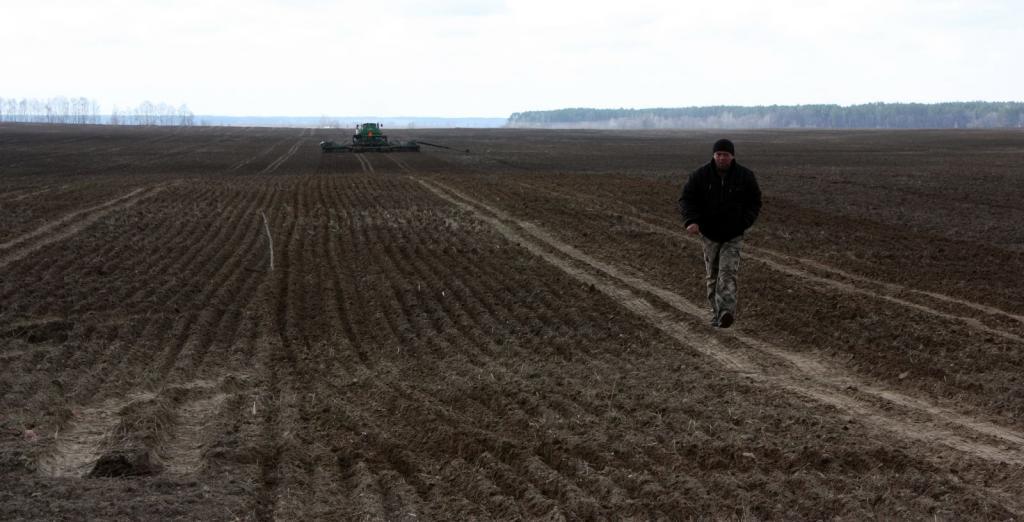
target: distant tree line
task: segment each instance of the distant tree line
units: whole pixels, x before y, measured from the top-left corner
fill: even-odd
[[[991,128],[1024,127],[1024,102],[950,102],[932,104],[910,103],[874,103],[848,106],[830,105],[717,106],[680,108],[612,109],[573,108],[545,111],[532,111],[513,113],[506,122],[509,127],[596,128],[621,129],[812,128],[848,129],[853,128]]]
[[[100,106],[96,101],[82,97],[77,98],[55,97],[47,99],[24,98],[20,99],[0,97],[0,122],[13,122],[67,124],[100,124],[123,125],[170,125],[191,126],[195,124],[193,113],[184,104],[176,108],[165,103],[153,103],[146,100],[136,107],[119,109],[115,106],[109,115],[100,114]]]
[[[7,122],[22,122],[68,124],[100,123],[99,106],[97,102],[83,97],[75,98],[55,97],[43,100],[23,98],[19,100],[13,98],[5,99],[0,97],[0,121]]]
[[[195,126],[195,118],[193,113],[183,104],[176,108],[166,103],[154,103],[145,101],[136,107],[120,110],[115,105],[109,117],[109,123],[113,125],[171,126]]]

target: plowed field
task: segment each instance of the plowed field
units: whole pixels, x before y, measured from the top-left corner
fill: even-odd
[[[317,142],[341,137],[308,129],[62,127],[0,124],[0,519],[402,520],[619,519],[1024,519],[1024,133],[1017,131],[732,132],[740,162],[756,171],[766,200],[762,216],[745,241],[737,324],[727,331],[708,327],[699,243],[683,233],[675,202],[688,172],[709,159],[714,133],[418,129],[395,134],[454,147],[411,153],[321,154]]]

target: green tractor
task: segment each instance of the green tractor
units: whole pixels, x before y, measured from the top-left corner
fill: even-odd
[[[381,123],[365,123],[356,125],[356,133],[352,136],[352,144],[343,144],[331,141],[322,141],[320,145],[323,152],[353,152],[357,153],[366,152],[415,152],[420,150],[419,144],[415,142],[401,142],[391,143],[383,132]]]

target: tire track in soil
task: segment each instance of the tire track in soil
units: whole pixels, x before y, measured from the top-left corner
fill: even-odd
[[[256,154],[251,154],[236,162],[228,168],[228,172],[233,172],[238,170],[256,160],[268,155],[279,145],[284,143],[288,140],[282,140],[273,143]]]
[[[900,295],[913,294],[960,306],[989,315],[1006,318],[1024,325],[1024,315],[1016,314],[994,307],[939,293],[920,290],[851,273],[814,260],[792,256],[761,247],[747,246],[746,250],[752,253],[745,257],[761,263],[771,269],[849,294],[858,294],[882,300],[947,320],[958,321],[975,330],[1018,342],[1024,342],[1024,337],[1014,333],[989,327],[973,316],[952,314],[921,304],[904,299]],[[699,241],[677,230],[650,222],[653,220],[662,221],[656,216],[650,215],[630,206],[630,213],[635,215],[623,215],[624,218],[645,227],[654,232],[699,245]],[[578,200],[582,198],[592,199],[602,206],[616,204],[608,199],[586,195],[569,195],[553,189],[543,188],[521,181],[514,182],[534,192],[539,191],[567,199]],[[793,265],[801,264],[847,281],[819,276]],[[881,288],[879,292],[856,284]],[[781,264],[772,258],[783,261]]]
[[[992,316],[1019,321],[1024,317],[1001,309],[936,293],[912,289],[848,272],[816,261],[783,254],[766,249],[753,247],[753,251],[762,255],[750,257],[765,264],[770,269],[807,280],[816,285],[849,294],[866,296],[902,306],[907,309],[925,313],[948,321],[960,323],[977,332],[1023,344],[1024,338],[1012,331],[993,329],[966,310],[960,312],[965,314],[951,313],[902,298],[910,294],[933,299],[938,302],[960,306]],[[901,394],[894,393],[876,386],[859,390],[912,410],[926,410],[953,426],[966,427],[968,432],[986,433],[995,440],[1003,439],[1019,445],[1022,436],[1019,432],[1007,433],[1006,429],[986,422],[980,423],[975,419],[947,408],[938,408],[933,404]],[[661,218],[644,214],[631,207],[631,214],[646,216],[647,220],[628,215],[621,217],[636,223],[653,232],[672,236],[678,240],[696,243],[692,238],[676,229],[658,225],[646,220],[666,221]],[[583,194],[583,198],[609,205],[613,203]],[[536,185],[515,181],[519,185],[536,190]],[[558,197],[570,199],[569,195],[553,191]],[[810,269],[824,272],[828,276],[820,276]],[[805,270],[796,266],[802,264],[809,269]]]
[[[413,169],[406,163],[404,161],[397,158],[390,154],[386,154],[386,157],[394,163],[405,173],[409,174],[413,173]]]
[[[992,307],[940,294],[913,289],[849,273],[812,260],[790,256],[766,249],[753,247],[754,252],[759,252],[766,257],[748,256],[766,264],[768,268],[848,293],[865,295],[880,299],[940,318],[961,323],[977,331],[1017,342],[1024,342],[1024,338],[1013,332],[991,328],[973,316],[952,314],[901,298],[908,293],[929,297],[939,301],[957,304],[980,312],[1013,320],[1020,320],[1021,316]],[[946,420],[949,424],[967,428],[963,431],[973,431],[990,435],[994,439],[1010,440],[1013,444],[1019,444],[1020,432],[1006,433],[1005,428],[986,422],[979,422],[973,418],[948,409],[937,409],[934,405],[880,388],[876,386],[859,390],[894,404],[902,406],[910,410],[925,410]],[[626,215],[622,217],[657,233],[673,236],[678,239],[694,240],[677,230],[653,224],[644,219]],[[802,264],[825,272],[859,282],[860,287],[845,281],[820,277],[809,271],[800,270],[792,264]],[[614,203],[592,196],[582,195],[582,198],[591,199],[607,205]],[[515,181],[518,185],[537,191],[536,187],[527,183]],[[573,197],[554,191],[546,191],[567,199]],[[644,215],[643,213],[630,206],[630,213]],[[771,256],[787,261],[791,265],[773,260]],[[661,221],[665,220],[647,214],[649,218]],[[874,287],[877,292],[862,286]]]
[[[144,448],[161,467],[161,473],[182,476],[197,473],[202,465],[202,453],[211,439],[204,429],[218,414],[229,395],[217,389],[219,383],[207,381],[194,381],[162,390],[158,393],[142,392],[108,399],[97,404],[79,409],[67,430],[54,434],[54,445],[40,461],[40,474],[49,477],[83,478],[92,472],[94,464],[109,451],[117,451],[122,443],[115,432],[124,421],[123,412],[133,404],[154,400],[160,397],[168,398],[175,406],[172,424],[166,428],[169,432],[164,443]],[[163,422],[166,418],[145,420]]]
[[[764,248],[749,246],[748,250],[762,255],[752,255],[747,257],[763,264],[772,270],[851,295],[861,295],[878,299],[946,320],[959,322],[977,331],[1000,337],[1015,342],[1024,343],[1024,338],[1019,335],[987,326],[975,317],[951,314],[892,295],[908,292],[924,295],[940,300],[967,307],[991,315],[997,315],[1024,322],[1024,317],[991,307],[939,294],[916,290],[848,273],[817,262],[785,255]],[[843,278],[862,284],[882,286],[886,293],[877,292],[848,282],[820,276],[794,266],[774,261],[771,257],[785,260],[791,263],[802,263]],[[697,245],[697,241],[681,232],[633,218],[626,218],[633,220],[660,234],[671,236],[678,240],[685,240]]]
[[[867,424],[879,426],[902,435],[909,439],[943,443],[965,452],[984,457],[988,456],[990,460],[1020,463],[1019,454],[1001,443],[996,445],[975,444],[947,431],[930,429],[931,423],[922,423],[924,435],[916,434],[917,429],[913,424],[908,429],[904,420],[893,422],[893,413],[886,413],[890,408],[872,408],[856,401],[833,400],[826,403],[865,419]],[[670,318],[660,319],[655,325],[670,334],[683,344],[692,346],[700,352],[711,356],[727,365],[746,362],[732,357],[720,357],[716,351],[725,349],[714,340],[704,337],[704,343],[693,345],[694,340],[702,337],[685,328],[680,328],[678,321]],[[627,293],[621,296],[621,289],[601,287],[599,280],[594,280],[593,284],[617,300],[633,307],[637,313],[649,320],[660,314],[642,299]],[[776,378],[767,380],[763,375],[756,380],[777,386],[782,385],[795,392],[821,402],[821,397],[836,398],[835,390],[811,390],[804,386],[795,386],[790,382]],[[1000,503],[1006,508],[1024,516],[1024,505],[1017,499],[1003,493],[998,488],[972,487]],[[529,248],[534,246],[518,237],[512,242],[518,242]],[[747,365],[740,364],[736,369],[749,375]],[[547,259],[542,250],[535,254],[557,264],[557,260]],[[701,348],[701,344],[707,345],[712,342],[716,349]],[[987,423],[981,423],[985,428],[992,426]],[[1007,435],[1003,430],[997,435]],[[678,332],[672,332],[671,328],[677,328]],[[983,451],[979,453],[979,446]]]
[[[1008,318],[1024,325],[1024,315],[1016,314],[986,305],[935,292],[925,291],[858,275],[809,259],[790,256],[782,253],[759,247],[751,247],[753,251],[792,263],[799,263],[830,274],[853,281],[870,285],[876,285],[884,289],[887,294],[878,293],[877,297],[912,308],[942,317],[964,321],[969,325],[997,335],[1001,335],[998,330],[989,328],[971,317],[946,314],[923,305],[903,300],[895,296],[908,293],[915,294],[967,308],[990,315]],[[1015,340],[1024,341],[1021,337],[1015,336]],[[858,292],[870,292],[859,288]],[[767,264],[771,261],[762,261]]]
[[[45,476],[60,478],[80,478],[89,473],[93,464],[99,459],[102,453],[104,441],[112,434],[120,419],[120,412],[130,404],[136,401],[151,400],[155,395],[147,393],[109,399],[93,406],[80,409],[75,414],[76,421],[66,430],[54,434],[54,447],[39,463],[40,473]]]
[[[217,388],[220,383],[205,381],[194,381],[175,387],[184,392],[186,396],[177,406],[175,413],[176,421],[170,429],[167,440],[157,451],[165,467],[163,473],[181,476],[196,474],[201,468],[203,463],[203,451],[210,446],[211,437],[206,428],[213,423],[214,419],[223,413],[223,407],[228,402],[229,394]]]
[[[33,278],[38,282],[27,287],[13,287],[0,296],[0,301],[7,299],[16,299],[25,303],[19,310],[19,315],[29,317],[43,317],[58,314],[71,321],[90,315],[107,315],[114,301],[110,294],[113,287],[101,276],[114,273],[117,269],[115,265],[125,256],[127,251],[136,252],[138,259],[146,260],[138,252],[138,245],[142,243],[143,234],[135,230],[126,230],[127,237],[122,237],[115,241],[93,241],[90,246],[98,244],[99,248],[95,250],[74,248],[87,243],[106,232],[101,225],[94,230],[82,233],[70,245],[59,245],[42,254],[55,261],[42,266],[21,266],[20,277]],[[76,297],[76,303],[73,310],[54,310],[47,297],[73,292]],[[71,277],[91,277],[93,284],[87,286],[80,280],[74,285],[68,285]],[[51,253],[56,249],[62,250],[58,256]],[[94,277],[98,271],[101,277]]]
[[[132,206],[141,200],[151,196],[164,189],[166,185],[151,187],[143,187],[95,206],[73,212],[21,236],[15,238],[0,245],[0,251],[11,249],[0,257],[0,269],[27,256],[32,252],[44,246],[64,240],[74,235],[108,215],[112,213]]]
[[[34,197],[35,196],[49,192],[53,190],[53,187],[47,188],[30,192],[8,199],[6,197],[2,197],[9,202],[15,202]]]
[[[374,168],[367,157],[365,157],[363,153],[355,153],[354,155],[358,161],[359,161],[364,173],[370,174],[374,174],[375,172]]]
[[[718,331],[720,335],[714,337],[694,330],[655,308],[642,295],[654,295],[676,310],[700,320],[705,316],[702,308],[673,293],[656,287],[597,260],[558,240],[538,227],[512,218],[498,209],[468,197],[440,182],[418,179],[420,183],[443,199],[478,216],[508,238],[576,278],[597,288],[687,346],[699,351],[735,371],[745,374],[762,383],[782,386],[791,391],[837,408],[868,424],[906,439],[944,446],[990,461],[1024,465],[1024,436],[1012,430],[960,415],[922,400],[872,386],[812,358],[790,352],[743,334],[740,330]],[[718,336],[732,337],[751,348],[787,363],[781,366],[766,367],[745,355],[723,346]],[[857,389],[875,397],[911,409],[915,415],[909,415],[850,396],[845,390]],[[992,443],[969,439],[959,433],[964,431],[997,439]],[[917,419],[918,415],[926,417],[927,423]],[[1015,507],[1021,513],[1023,504]],[[938,427],[953,424],[952,428]]]
[[[287,151],[272,162],[266,167],[257,173],[257,175],[269,174],[278,169],[281,165],[295,154],[304,141],[305,140],[299,140]]]

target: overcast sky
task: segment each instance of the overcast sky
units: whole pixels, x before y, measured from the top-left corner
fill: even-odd
[[[871,102],[1014,101],[1024,100],[1024,2],[991,0],[958,1],[875,0],[603,1],[515,0],[367,0],[363,1],[283,0],[172,1],[168,0],[0,0],[0,98],[89,97],[99,102],[104,112],[148,101],[187,105],[194,113],[226,115],[507,117],[512,112],[573,107],[626,108],[831,103],[846,105]]]

